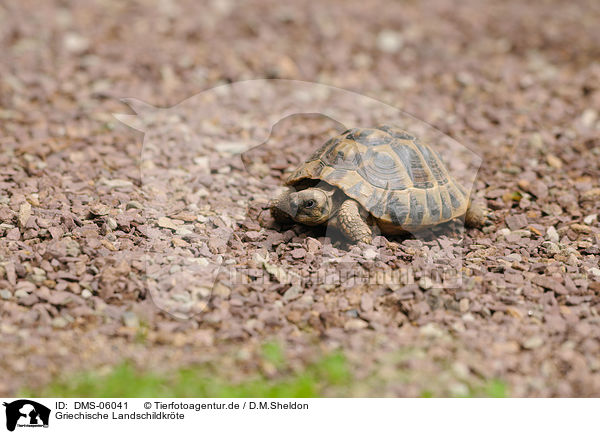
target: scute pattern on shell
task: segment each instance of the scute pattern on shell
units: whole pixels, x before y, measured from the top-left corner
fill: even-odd
[[[321,180],[340,189],[348,196],[356,200],[377,219],[384,223],[410,230],[431,226],[448,221],[465,214],[468,204],[468,198],[464,189],[448,172],[441,158],[431,147],[409,133],[400,129],[385,125],[374,128],[356,128],[348,130],[329,140],[319,149],[288,178],[286,184],[294,185],[305,179]]]

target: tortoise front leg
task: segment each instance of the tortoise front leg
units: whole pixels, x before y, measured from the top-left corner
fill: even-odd
[[[372,231],[361,214],[359,204],[354,200],[346,200],[341,206],[338,213],[338,227],[343,234],[354,242],[360,242],[370,243],[372,239]]]

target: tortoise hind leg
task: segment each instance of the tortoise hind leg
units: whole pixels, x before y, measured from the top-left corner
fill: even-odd
[[[482,207],[472,202],[470,202],[467,210],[465,216],[465,226],[473,228],[480,228],[491,223],[488,218],[487,211]]]
[[[372,232],[364,217],[361,214],[359,204],[354,200],[346,200],[341,206],[338,213],[338,228],[343,234],[354,242],[361,242],[370,243],[372,240]]]

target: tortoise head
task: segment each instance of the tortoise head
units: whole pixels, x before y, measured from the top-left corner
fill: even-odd
[[[334,208],[332,198],[332,192],[319,188],[308,188],[297,192],[289,190],[281,194],[281,196],[271,203],[271,213],[276,220],[292,219],[296,222],[312,226],[323,224],[333,216]]]

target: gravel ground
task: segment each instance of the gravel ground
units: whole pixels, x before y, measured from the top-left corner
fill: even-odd
[[[15,395],[21,387],[38,387],[58,376],[84,370],[104,370],[128,358],[142,368],[164,371],[197,363],[215,363],[233,382],[256,370],[273,374],[257,357],[262,342],[280,340],[293,366],[304,366],[323,352],[339,349],[345,353],[357,382],[348,394],[374,396],[460,395],[495,378],[506,383],[512,396],[600,396],[600,133],[600,5],[594,1],[542,1],[531,4],[513,1],[298,2],[292,7],[269,1],[233,2],[127,2],[103,0],[83,2],[26,0],[0,5],[0,306],[0,395]],[[348,246],[324,230],[274,224],[267,211],[267,203],[289,171],[340,127],[333,120],[312,115],[287,117],[277,124],[264,144],[250,140],[271,125],[255,113],[283,102],[277,93],[239,99],[218,94],[216,103],[196,97],[172,110],[140,116],[146,135],[122,125],[111,115],[129,110],[119,99],[132,96],[158,107],[169,107],[214,86],[255,78],[283,78],[317,82],[357,92],[397,107],[452,137],[483,157],[474,188],[476,198],[490,208],[493,224],[479,231],[448,225],[432,236],[404,239],[376,239],[373,246]],[[427,257],[461,260],[461,285],[436,284],[423,277]],[[348,264],[384,279],[366,284],[342,280],[310,280],[320,269],[341,276]],[[383,113],[351,107],[349,121],[365,126],[382,123]],[[414,283],[385,280],[394,270],[416,269]],[[205,141],[190,153],[186,127]],[[327,107],[350,108],[334,95]],[[235,280],[229,270],[243,271]]]

